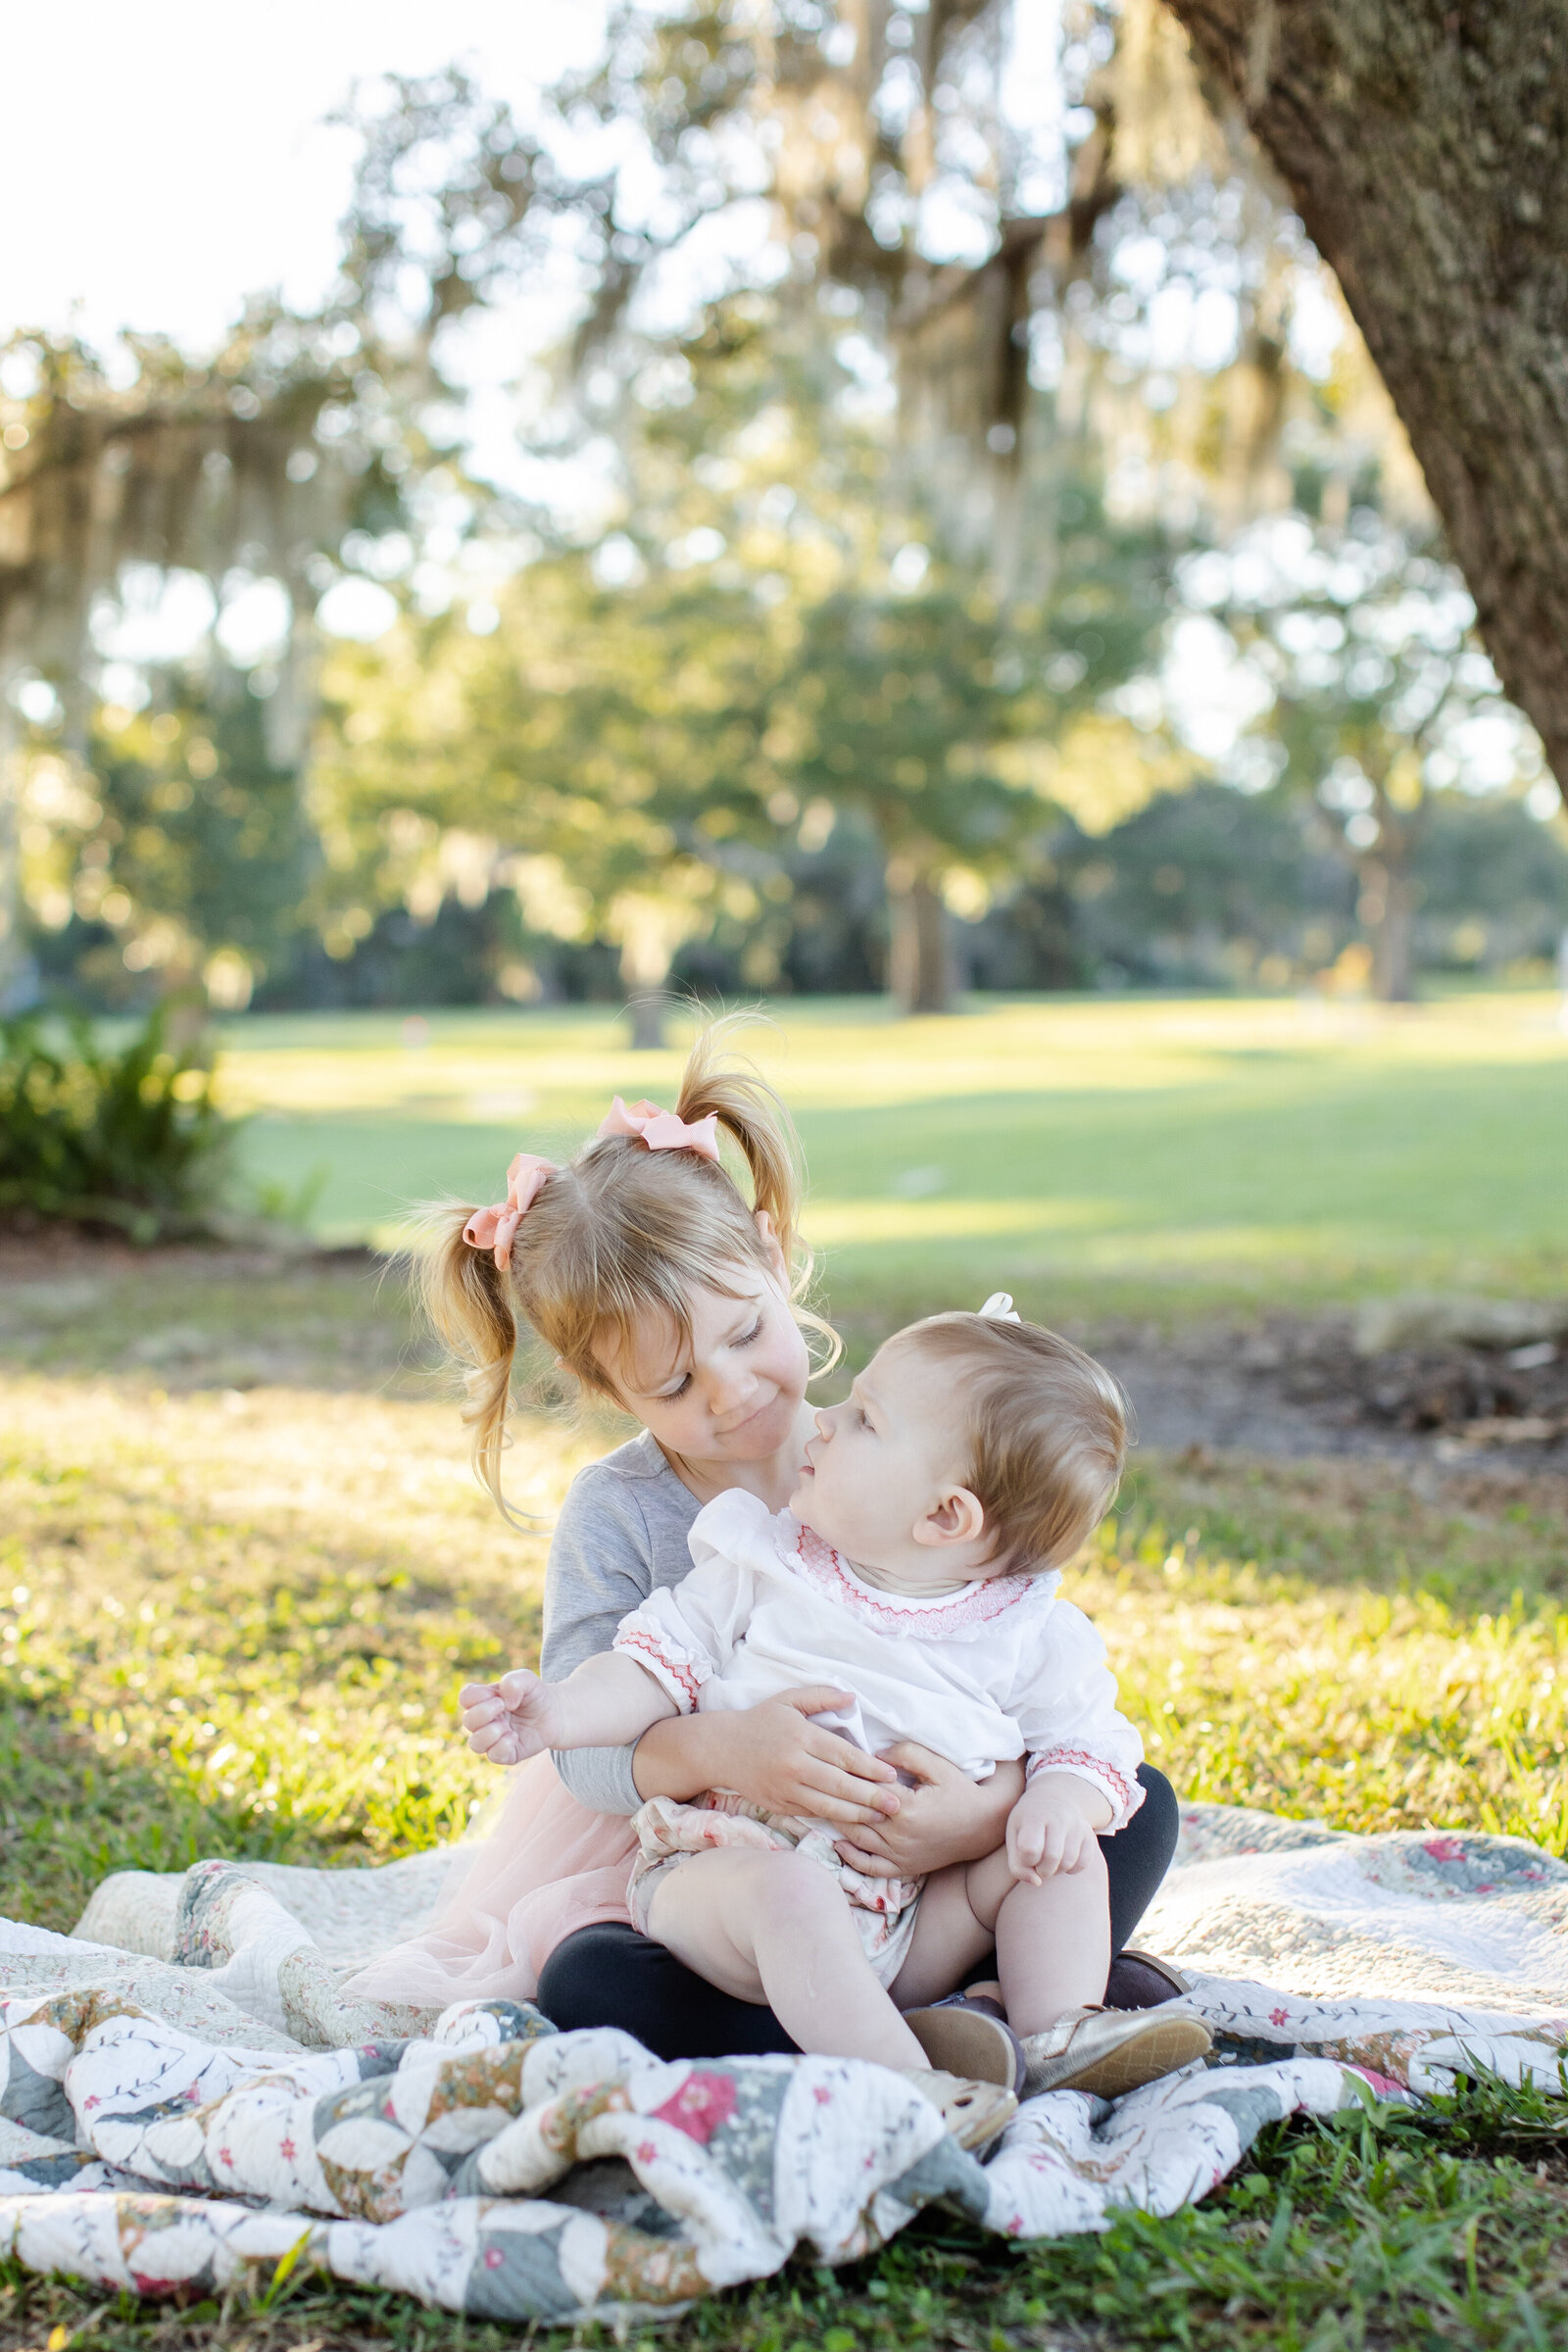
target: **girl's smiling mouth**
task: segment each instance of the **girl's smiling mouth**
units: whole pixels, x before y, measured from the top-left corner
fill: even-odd
[[[721,1430],[715,1430],[713,1434],[718,1443],[724,1444],[741,1434],[778,1402],[777,1392],[742,1419]]]

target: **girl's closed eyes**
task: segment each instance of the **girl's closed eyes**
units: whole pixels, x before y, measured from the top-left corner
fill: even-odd
[[[692,1374],[689,1368],[679,1376],[674,1385],[654,1393],[662,1401],[674,1401],[686,1395],[692,1385]],[[728,1346],[737,1350],[751,1348],[762,1334],[764,1318],[760,1312],[751,1329],[729,1340]]]

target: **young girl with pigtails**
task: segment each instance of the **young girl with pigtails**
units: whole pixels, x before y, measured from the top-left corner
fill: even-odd
[[[828,2047],[794,2000],[788,2031],[745,1968],[701,1973],[705,1946],[684,1940],[698,1968],[629,1923],[628,1884],[681,1875],[649,1865],[649,1818],[678,1824],[722,1790],[710,1822],[811,1824],[819,1850],[875,1904],[877,1881],[899,1894],[967,1866],[994,1870],[1024,1789],[1023,1740],[991,1738],[978,1756],[862,1735],[886,1718],[828,1671],[792,1680],[777,1667],[739,1692],[707,1660],[710,1703],[683,1705],[615,1645],[623,1625],[693,1576],[692,1528],[708,1505],[748,1516],[749,1541],[802,1496],[803,1468],[833,1423],[807,1402],[809,1333],[835,1362],[837,1337],[804,1305],[811,1262],[798,1228],[802,1186],[794,1129],[772,1089],[727,1055],[724,1023],[696,1041],[673,1111],[616,1101],[598,1133],[563,1167],[520,1153],[510,1167],[507,1200],[490,1209],[452,1208],[422,1270],[428,1318],[466,1370],[475,1467],[504,1511],[501,1463],[519,1333],[531,1331],[586,1395],[605,1398],[641,1423],[641,1434],[578,1474],[558,1519],[547,1571],[541,1669],[547,1692],[579,1673],[645,1680],[657,1703],[600,1710],[579,1708],[552,1758],[515,1711],[523,1677],[464,1692],[473,1743],[507,1758],[538,1749],[514,1774],[495,1832],[457,1865],[432,1928],[353,1980],[355,1990],[420,2004],[498,1995],[534,1998],[562,2028],[613,2023],[667,2058]],[[1128,1779],[1117,1834],[1101,1838],[1108,1944],[1079,1964],[1102,1978],[1076,2005],[1051,2079],[1085,2086],[1164,2070],[1140,2009],[1174,1990],[1141,1958],[1114,1962],[1110,1993],[1129,2013],[1100,2012],[1104,1960],[1119,1954],[1167,1868],[1177,1829],[1175,1799],[1162,1775],[1122,1758]],[[959,1978],[994,1975],[982,1957],[1001,1898],[970,1923],[947,1985],[921,1972],[919,2036],[927,2065],[995,2082],[1023,2080],[1016,2046],[985,1992],[943,2002]],[[958,1581],[1003,1578],[975,1531]],[[750,1200],[719,1157],[720,1128],[745,1159]],[[1031,1371],[1002,1364],[1001,1396]],[[850,1582],[879,1573],[855,1554]]]

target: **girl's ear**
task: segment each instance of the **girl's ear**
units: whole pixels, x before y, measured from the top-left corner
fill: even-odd
[[[772,1273],[782,1288],[788,1290],[789,1272],[783,1250],[768,1210],[760,1209],[754,1212],[754,1220]]]
[[[945,1489],[931,1508],[914,1526],[911,1532],[915,1543],[938,1547],[973,1542],[983,1535],[985,1527],[984,1508],[976,1495],[967,1488],[956,1486]]]

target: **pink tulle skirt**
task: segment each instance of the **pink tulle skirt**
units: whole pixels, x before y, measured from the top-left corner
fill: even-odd
[[[533,1998],[544,1962],[560,1941],[579,1928],[605,1921],[628,1921],[627,1884],[639,1844],[628,1817],[593,1813],[577,1802],[557,1776],[549,1754],[541,1754],[514,1771],[499,1820],[487,1838],[458,1849],[435,1912],[423,1934],[376,1958],[347,1981],[342,1989],[375,1999],[440,2007],[469,1998]]]

